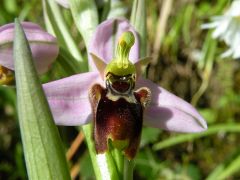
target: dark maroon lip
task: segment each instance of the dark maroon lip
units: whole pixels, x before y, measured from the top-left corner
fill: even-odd
[[[132,74],[129,74],[125,76],[119,76],[112,74],[114,73],[109,72],[107,75],[107,84],[108,84],[110,89],[113,90],[114,93],[118,93],[123,94],[129,93],[130,90],[134,88],[134,78]]]
[[[129,90],[130,86],[130,82],[126,81],[116,81],[112,83],[112,88],[113,88],[117,91],[121,93],[127,92]]]
[[[141,95],[134,92],[133,97],[137,101],[133,102],[130,102],[124,98],[118,98],[117,100],[113,100],[108,97],[108,89],[102,87],[98,84],[95,84],[91,90],[90,97],[90,101],[93,109],[94,117],[94,134],[93,132],[95,147],[97,154],[104,153],[109,150],[109,140],[111,140],[112,146],[118,150],[123,151],[128,160],[133,159],[136,155],[139,146],[142,128],[143,120],[143,107],[140,101]],[[130,86],[132,81],[126,82],[116,81],[115,86],[117,82],[117,84],[122,86],[130,83]],[[98,95],[99,99],[96,98]]]

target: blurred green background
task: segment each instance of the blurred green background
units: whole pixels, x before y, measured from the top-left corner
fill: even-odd
[[[203,133],[195,134],[182,134],[144,127],[140,150],[137,156],[134,174],[134,179],[177,179],[181,180],[216,179],[240,179],[240,125],[239,121],[240,117],[240,61],[229,58],[222,59],[220,56],[227,48],[225,44],[211,38],[211,31],[201,29],[201,25],[210,21],[211,17],[222,14],[232,2],[228,0],[220,0],[216,1],[198,0],[160,1],[148,0],[147,5],[148,55],[153,56],[153,60],[146,70],[148,78],[196,106],[200,112],[208,122],[209,130]],[[14,87],[1,87],[0,86],[0,179],[27,179],[22,146],[16,111],[16,100]],[[41,0],[2,0],[0,8],[0,25],[13,22],[15,17],[20,17],[21,20],[31,21],[44,26]],[[73,179],[94,179],[94,175],[85,143],[79,142],[80,146],[69,162]],[[78,133],[78,129],[74,127],[59,127],[64,146],[67,152]],[[86,58],[86,52],[81,39],[73,25],[72,18],[68,10],[62,8],[63,13],[72,34],[78,42],[80,48]],[[57,61],[49,72],[42,77],[43,82],[60,78],[68,75],[61,72],[61,64]],[[130,0],[115,1],[115,8],[119,10],[129,18],[132,4]],[[99,13],[103,13],[102,1],[96,0]]]

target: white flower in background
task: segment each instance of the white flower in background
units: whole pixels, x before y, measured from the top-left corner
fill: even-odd
[[[224,57],[231,56],[235,59],[240,58],[240,0],[234,0],[231,5],[229,9],[224,13],[224,15],[213,17],[212,20],[213,22],[206,24],[202,25],[202,28],[214,28],[214,30],[212,36],[213,38],[223,40],[229,47],[229,49],[220,56]]]

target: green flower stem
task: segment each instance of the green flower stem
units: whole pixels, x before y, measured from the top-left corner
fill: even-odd
[[[132,180],[133,178],[134,163],[134,160],[129,160],[125,158],[124,163],[124,175],[123,179],[126,180]]]
[[[120,173],[118,172],[115,160],[115,159],[114,155],[113,157],[110,151],[107,152],[103,154],[99,154],[97,155],[98,165],[100,166],[102,178],[104,180],[106,179],[113,180],[111,179],[118,180],[122,179],[122,173],[118,174]]]
[[[101,180],[105,180],[109,179],[109,180],[113,179],[115,180],[119,180],[121,176],[118,172],[116,164],[111,152],[105,152],[107,153],[97,155],[92,137],[92,126],[93,125],[90,124],[82,126],[83,133],[84,133],[90,155],[92,161],[93,167],[95,173],[96,179]]]
[[[95,174],[95,175],[97,179],[102,179],[98,177],[101,177],[101,171],[97,163],[96,154],[94,143],[92,140],[92,125],[90,124],[86,124],[88,125],[85,125],[81,127],[84,134],[85,140],[87,144],[89,153],[91,158],[93,167]]]
[[[125,158],[122,151],[119,150],[115,148],[114,147],[111,151],[111,154],[115,163],[115,165],[117,169],[118,173],[122,180],[124,168],[124,158]]]

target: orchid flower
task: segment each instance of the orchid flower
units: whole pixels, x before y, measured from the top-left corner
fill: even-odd
[[[57,43],[56,38],[44,31],[39,25],[29,22],[21,22],[22,25],[26,34],[27,38],[29,42],[35,65],[39,74],[45,73],[56,58],[58,54],[59,50]],[[13,50],[14,28],[14,24],[12,23],[0,27],[0,84],[7,84],[14,79],[12,71],[14,70],[13,55]]]
[[[96,30],[89,45],[89,64],[92,71],[76,75],[48,83],[43,85],[44,90],[46,95],[56,124],[69,126],[82,125],[94,120],[94,132],[95,144],[97,152],[101,153],[106,151],[108,139],[111,139],[114,146],[124,150],[127,157],[131,160],[135,155],[139,144],[142,125],[143,123],[148,126],[178,132],[200,132],[207,129],[207,124],[195,108],[190,105],[190,104],[150,81],[141,76],[141,68],[148,62],[148,58],[139,59],[139,41],[137,33],[127,20],[121,19],[110,19],[99,25]],[[55,38],[45,32],[37,25],[25,22],[22,25],[29,41],[36,67],[39,73],[45,72],[53,61],[57,55],[58,51]],[[0,28],[1,39],[0,60],[1,68],[5,67],[8,70],[14,70],[12,56],[12,49],[13,25],[9,24]],[[0,69],[2,74],[7,73],[4,69]],[[107,119],[108,122],[103,122]],[[9,42],[10,46],[7,46]]]
[[[94,120],[95,141],[101,140],[102,137],[96,137],[102,135],[116,142],[117,146],[123,146],[126,141],[118,143],[121,139],[117,139],[107,136],[112,134],[106,134],[98,132],[100,124],[96,122],[99,118],[95,116],[105,119],[100,115],[96,113],[100,111],[100,100],[108,95],[101,94],[107,88],[114,89],[121,93],[121,97],[117,97],[116,101],[125,98],[124,93],[132,86],[131,92],[140,98],[137,101],[142,109],[143,123],[151,127],[164,129],[166,130],[180,132],[200,132],[207,129],[207,124],[197,110],[187,102],[169,92],[151,81],[141,77],[141,68],[146,61],[139,58],[139,42],[137,33],[127,20],[121,19],[110,19],[100,24],[97,28],[90,42],[88,50],[89,52],[89,64],[92,71],[76,75],[48,83],[44,84],[43,87],[46,95],[56,124],[69,126],[82,125]],[[138,138],[141,131],[142,124],[138,124],[134,121],[135,125],[129,125],[132,129],[137,125],[140,130],[134,130],[137,136],[134,143],[138,146]],[[95,143],[97,152],[106,151],[105,147],[101,148],[97,141]],[[110,126],[114,126],[114,124],[102,124],[102,128],[106,130]],[[120,64],[120,67],[127,66],[124,72],[122,68],[118,72],[116,64]],[[124,152],[130,159],[134,156],[136,152],[130,153]],[[108,116],[110,112],[106,112],[106,106],[102,116]],[[131,101],[127,95],[125,101]],[[114,111],[113,107],[109,107],[109,111]],[[120,130],[116,127],[113,127],[116,131]],[[121,85],[115,83],[116,79]],[[109,72],[114,76],[109,77]],[[112,96],[112,102],[116,98]],[[127,86],[122,85],[127,82]],[[121,128],[124,125],[120,124]]]

